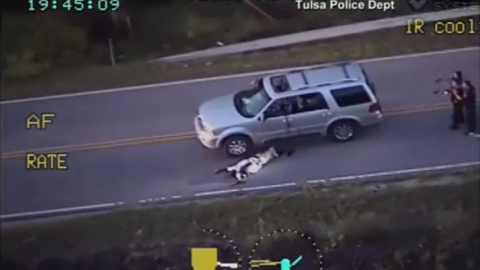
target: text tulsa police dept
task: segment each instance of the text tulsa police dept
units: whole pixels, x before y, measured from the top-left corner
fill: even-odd
[[[370,0],[364,1],[342,0],[327,0],[323,1],[313,0],[295,0],[297,9],[300,10],[325,10],[329,9],[346,10],[376,10],[387,11],[395,9],[394,1],[382,1]]]

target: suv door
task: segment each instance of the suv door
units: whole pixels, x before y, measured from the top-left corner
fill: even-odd
[[[283,98],[272,101],[267,107],[262,114],[263,119],[259,120],[254,132],[256,137],[258,141],[263,142],[274,139],[281,138],[288,136],[290,129],[288,114],[291,107],[288,102],[290,102],[288,98]]]
[[[302,134],[323,133],[332,117],[332,114],[326,101],[323,95],[317,91],[313,93],[305,94],[292,97],[294,100],[294,108],[289,117],[292,127]]]

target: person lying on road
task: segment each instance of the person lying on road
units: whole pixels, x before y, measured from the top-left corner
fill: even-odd
[[[275,159],[283,155],[290,156],[294,153],[290,150],[285,151],[281,150],[276,147],[271,147],[264,151],[260,152],[250,157],[242,159],[226,167],[216,170],[215,174],[225,173],[227,176],[235,179],[234,185],[246,182],[250,176],[257,173],[266,165]]]

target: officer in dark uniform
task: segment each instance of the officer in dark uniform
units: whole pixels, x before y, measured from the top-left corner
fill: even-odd
[[[460,71],[456,71],[450,76],[451,80],[461,85],[463,82],[463,73]]]
[[[444,92],[450,95],[450,100],[452,104],[453,108],[452,117],[452,122],[450,128],[453,130],[458,129],[458,125],[465,123],[465,119],[463,110],[464,100],[463,101],[464,96],[462,87],[463,81],[463,75],[461,71],[456,71],[451,77],[451,84],[449,88]]]
[[[460,84],[459,86],[456,82],[452,82],[451,87],[444,92],[448,93],[450,96],[450,100],[452,104],[453,108],[452,115],[452,122],[450,128],[450,129],[454,130],[458,129],[458,125],[465,123],[464,113],[463,111],[464,99],[463,90]]]
[[[475,89],[471,82],[469,80],[465,80],[462,85],[462,87],[464,91],[464,95],[463,97],[465,110],[466,122],[467,125],[465,134],[472,136],[476,135],[476,126],[477,122],[476,107],[476,96]]]

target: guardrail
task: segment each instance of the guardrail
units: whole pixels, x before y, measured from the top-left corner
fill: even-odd
[[[202,50],[160,58],[149,61],[151,63],[160,61],[167,62],[176,62],[196,59],[234,54],[281,47],[291,45],[334,38],[373,31],[392,28],[406,25],[407,21],[413,19],[420,19],[426,22],[438,21],[465,17],[470,16],[480,15],[480,6],[476,5],[472,5],[467,7],[443,11],[429,12],[370,21],[319,29],[263,39]]]

